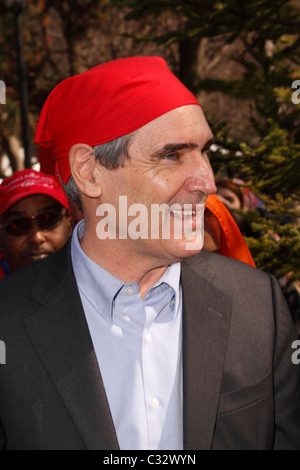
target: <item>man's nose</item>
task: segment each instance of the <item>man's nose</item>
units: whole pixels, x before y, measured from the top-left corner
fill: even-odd
[[[28,241],[37,245],[38,245],[42,244],[45,240],[45,234],[38,226],[34,224],[28,236]]]
[[[214,175],[209,161],[203,157],[202,156],[200,160],[196,158],[191,166],[189,173],[190,173],[185,183],[185,188],[190,192],[195,192],[199,191],[207,195],[216,193],[217,188],[216,188]]]

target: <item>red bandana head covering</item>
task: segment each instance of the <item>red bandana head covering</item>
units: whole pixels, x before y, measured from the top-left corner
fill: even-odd
[[[69,166],[68,156],[70,148],[77,143],[83,143],[93,146],[108,142],[134,131],[160,116],[176,108],[186,105],[199,103],[192,93],[181,83],[169,69],[165,60],[159,57],[131,57],[108,62],[97,66],[81,74],[68,78],[57,85],[47,98],[41,112],[34,141],[42,148],[40,156],[41,168],[45,171],[59,173],[64,184],[71,174]],[[55,161],[55,166],[48,161],[52,157]]]

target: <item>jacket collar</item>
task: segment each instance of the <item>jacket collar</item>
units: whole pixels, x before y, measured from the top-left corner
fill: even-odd
[[[35,312],[24,319],[25,327],[33,343],[40,358],[78,431],[87,449],[98,450],[118,449],[118,444],[94,350],[86,321],[72,268],[70,252],[70,242],[64,248],[49,258],[49,262],[45,264],[32,288],[31,298],[41,304]]]
[[[209,253],[201,252],[199,256],[182,262],[183,314],[183,369],[184,391],[184,446],[185,450],[210,449],[212,445],[222,382],[223,370],[230,325],[232,298],[212,285],[215,273],[212,267],[214,258]]]
[[[32,288],[30,297],[39,304],[38,310],[24,319],[24,325],[69,414],[78,430],[87,449],[96,449],[111,450],[118,449],[118,443],[96,358],[73,272],[70,251],[70,242],[65,247],[49,258],[49,262],[44,264]],[[214,272],[209,254],[201,253],[197,257],[183,262],[181,279],[183,291],[183,363],[184,385],[184,446],[185,450],[209,449],[212,443],[222,379],[222,375],[230,323],[231,305],[231,298],[213,286]]]

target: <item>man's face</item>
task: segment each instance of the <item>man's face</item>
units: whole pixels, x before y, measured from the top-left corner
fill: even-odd
[[[127,203],[128,209],[134,204],[142,204],[147,208],[149,216],[149,233],[151,206],[156,204],[179,205],[182,210],[184,205],[191,204],[194,211],[197,204],[205,204],[206,196],[216,191],[213,173],[207,155],[207,151],[212,142],[212,134],[200,106],[194,105],[188,105],[171,111],[149,123],[137,131],[129,148],[130,159],[126,161],[124,166],[116,170],[106,172],[101,184],[102,193],[100,202],[112,204],[116,209],[118,226],[119,214],[119,196],[127,196]],[[119,240],[123,249],[127,248],[136,256],[140,255],[146,259],[156,259],[156,263],[171,263],[199,252],[201,248],[186,250],[187,241],[184,236],[180,239],[175,238],[173,231],[175,220],[179,218],[191,226],[195,225],[196,216],[178,211],[170,214],[171,232],[169,239],[152,239],[150,233],[148,239],[126,240]]]
[[[51,230],[41,230],[35,220],[28,233],[18,236],[13,235],[7,232],[4,227],[0,227],[0,248],[8,264],[9,271],[13,272],[36,261],[46,257],[53,253],[63,246],[70,235],[72,231],[72,222],[71,218],[65,215],[57,223]],[[62,206],[54,199],[46,195],[34,195],[23,199],[11,207],[1,218],[1,223],[6,223],[15,220],[17,225],[19,219],[36,216],[47,213]]]

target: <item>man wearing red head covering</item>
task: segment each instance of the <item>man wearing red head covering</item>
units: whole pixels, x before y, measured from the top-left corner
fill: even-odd
[[[72,230],[72,221],[69,215],[69,204],[66,196],[61,187],[52,176],[33,170],[21,170],[4,179],[0,187],[0,248],[2,252],[1,267],[1,277],[13,272],[34,262],[47,257],[63,246],[71,234]]]
[[[109,62],[61,82],[49,95],[40,114],[35,141],[43,150],[57,179],[63,183],[66,193],[83,211],[84,218],[75,227],[71,240],[54,255],[15,274],[11,283],[5,279],[0,284],[1,307],[0,330],[8,355],[0,389],[0,449],[62,449],[145,450],[250,449],[300,449],[299,371],[291,361],[293,340],[297,338],[293,323],[277,281],[249,264],[202,250],[204,239],[203,214],[207,200],[216,190],[208,155],[213,135],[198,101],[170,71],[165,61],[158,57],[136,57]],[[30,378],[24,388],[23,376]],[[230,235],[227,240],[230,255]],[[14,357],[9,361],[10,349]]]

